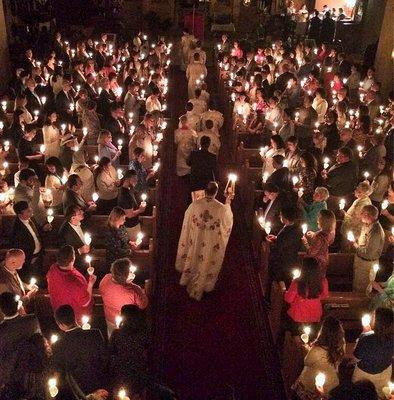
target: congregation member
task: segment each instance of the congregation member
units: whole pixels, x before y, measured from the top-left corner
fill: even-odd
[[[128,258],[118,258],[112,263],[110,273],[105,275],[101,281],[99,288],[104,304],[104,310],[109,336],[116,327],[117,317],[121,315],[121,310],[124,305],[134,305],[144,310],[148,305],[148,298],[144,291],[145,290],[133,282],[135,275],[131,262]]]
[[[52,308],[55,311],[59,307],[66,304],[70,305],[74,311],[76,320],[80,323],[83,316],[91,317],[93,309],[93,301],[92,290],[97,277],[93,274],[89,274],[88,280],[74,267],[75,259],[75,253],[72,246],[66,245],[59,249],[57,256],[57,262],[51,266],[46,276],[47,280],[49,297]]]

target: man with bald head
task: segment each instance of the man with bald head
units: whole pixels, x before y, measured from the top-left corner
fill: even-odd
[[[23,250],[14,248],[8,250],[5,257],[5,261],[0,264],[0,293],[9,292],[14,294],[20,296],[23,305],[26,305],[34,297],[37,292],[38,288],[35,284],[27,284],[23,282],[19,276],[18,271],[21,270],[25,262],[25,254]]]

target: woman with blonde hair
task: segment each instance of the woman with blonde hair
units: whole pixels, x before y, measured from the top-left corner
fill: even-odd
[[[319,230],[317,232],[309,231],[304,235],[302,239],[307,251],[307,255],[316,259],[319,265],[322,277],[325,278],[329,260],[329,246],[333,243],[335,238],[336,220],[335,215],[332,211],[323,209],[319,213],[317,221]]]
[[[98,145],[98,155],[101,160],[104,157],[108,158],[114,166],[115,168],[119,166],[119,159],[121,152],[112,142],[112,135],[110,131],[106,130],[101,130],[97,141]]]

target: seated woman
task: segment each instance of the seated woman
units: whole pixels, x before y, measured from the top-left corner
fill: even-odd
[[[116,259],[129,256],[132,254],[133,242],[131,242],[126,229],[124,225],[126,217],[125,211],[121,207],[116,206],[112,210],[108,218],[108,231],[106,237],[106,263],[109,267]]]
[[[99,162],[98,166],[94,172],[95,185],[98,191],[99,198],[97,202],[97,213],[100,214],[108,215],[115,206],[116,206],[119,187],[119,181],[116,170],[111,164],[111,160],[107,157],[103,157]]]
[[[358,360],[351,381],[355,382],[367,379],[373,383],[377,391],[380,398],[385,398],[382,391],[383,387],[387,386],[392,376],[392,363],[394,343],[393,318],[393,310],[385,308],[378,308],[375,312],[373,331],[370,327],[366,327],[358,340],[353,355]]]
[[[323,321],[316,340],[312,343],[304,360],[304,367],[298,379],[292,388],[301,400],[306,399],[319,399],[322,397],[316,393],[315,378],[320,371],[325,374],[326,378],[324,386],[325,394],[334,388],[339,385],[338,367],[344,356],[345,352],[345,334],[341,322],[332,316],[328,316]]]
[[[319,231],[315,232],[309,231],[304,235],[302,239],[307,251],[307,255],[310,257],[314,257],[318,262],[320,267],[321,276],[325,278],[329,260],[329,247],[334,241],[335,237],[336,221],[335,214],[329,210],[320,210],[318,217],[318,225]]]
[[[45,163],[47,171],[45,182],[45,188],[50,190],[52,195],[52,202],[51,206],[57,214],[61,214],[63,210],[63,203],[62,205],[64,191],[66,190],[66,183],[68,178],[68,174],[63,167],[60,161],[57,157],[49,157]]]
[[[285,292],[284,299],[289,305],[289,309],[287,313],[291,320],[292,326],[304,323],[316,323],[320,321],[322,316],[322,307],[321,300],[328,297],[328,283],[326,278],[322,278],[318,261],[314,258],[310,257],[305,257],[302,264],[300,277],[293,280],[288,290]]]
[[[131,261],[127,258],[120,258],[113,262],[111,266],[111,273],[105,275],[101,281],[99,286],[99,290],[103,300],[105,317],[107,324],[107,328],[110,336],[112,332],[116,327],[116,317],[120,315],[121,309],[124,305],[135,305],[144,310],[148,304],[148,298],[141,287],[133,283],[135,276],[133,267]]]
[[[303,219],[307,225],[309,230],[315,232],[319,230],[318,225],[318,216],[321,210],[327,210],[327,199],[329,198],[329,194],[328,190],[324,187],[317,187],[313,194],[313,202],[310,204],[306,204],[301,198],[300,202],[303,209]]]
[[[372,191],[372,189],[368,181],[364,181],[359,183],[354,193],[356,199],[350,207],[344,214],[344,219],[341,228],[341,232],[344,243],[344,248],[347,249],[348,240],[347,242],[346,237],[348,231],[352,231],[356,239],[359,237],[361,230],[362,226],[361,221],[361,214],[363,207],[367,205],[371,205],[372,203],[369,197]]]
[[[97,141],[98,145],[98,155],[101,160],[104,157],[108,158],[116,169],[119,165],[119,159],[121,152],[112,142],[112,136],[111,132],[106,130],[102,130],[99,136]]]

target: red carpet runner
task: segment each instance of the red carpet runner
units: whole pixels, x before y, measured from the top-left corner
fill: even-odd
[[[204,296],[200,302],[190,299],[185,289],[178,284],[179,276],[174,267],[177,245],[188,195],[187,188],[182,179],[176,178],[173,138],[173,129],[183,111],[186,100],[186,82],[184,74],[175,68],[170,79],[170,106],[173,116],[168,136],[165,140],[163,146],[160,198],[161,202],[158,230],[158,255],[155,297],[153,301],[154,329],[152,358],[156,372],[163,382],[176,391],[182,400],[218,400],[231,399],[254,400],[262,399],[273,400],[284,400],[285,397],[278,359],[271,340],[266,312],[262,309],[258,296],[258,289],[247,254],[247,238],[242,229],[242,205],[235,201],[233,206],[234,216],[234,227],[229,243],[221,275],[215,291]]]

